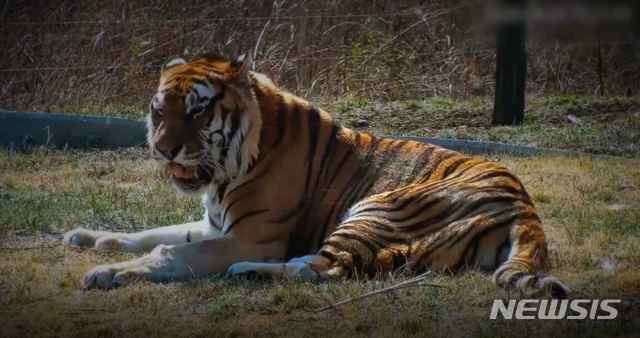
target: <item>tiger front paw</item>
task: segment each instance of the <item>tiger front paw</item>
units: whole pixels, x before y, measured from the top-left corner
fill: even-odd
[[[63,244],[69,247],[76,248],[91,248],[104,251],[132,251],[135,246],[135,242],[119,234],[102,231],[97,231],[81,228],[77,228],[64,234],[63,239]]]
[[[90,270],[83,276],[82,283],[84,289],[101,289],[105,290],[123,287],[136,282],[147,280],[154,281],[154,277],[151,272],[151,268],[144,266],[127,266],[120,263],[119,264],[99,265]]]
[[[63,245],[76,248],[90,248],[94,247],[96,241],[99,237],[98,232],[82,228],[77,228],[67,232],[63,236]]]
[[[173,254],[173,249],[171,246],[159,245],[150,253],[137,259],[129,261],[111,264],[99,265],[88,271],[84,276],[82,280],[82,284],[85,289],[111,289],[126,286],[139,281],[149,281],[154,282],[177,281],[184,280],[191,276],[191,272],[190,267],[180,264],[176,264]]]

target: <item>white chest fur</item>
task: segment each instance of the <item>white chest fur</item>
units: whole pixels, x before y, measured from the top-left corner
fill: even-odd
[[[208,234],[213,236],[218,237],[222,235],[223,226],[221,216],[222,209],[218,201],[217,187],[213,186],[202,196],[202,204],[205,210],[204,215],[205,220],[209,225]]]

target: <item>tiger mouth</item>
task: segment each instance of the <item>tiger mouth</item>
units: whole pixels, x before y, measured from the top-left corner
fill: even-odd
[[[209,170],[207,170],[201,165],[185,166],[175,163],[171,163],[167,165],[172,181],[180,188],[184,190],[198,190],[202,185],[210,183],[213,180]]]

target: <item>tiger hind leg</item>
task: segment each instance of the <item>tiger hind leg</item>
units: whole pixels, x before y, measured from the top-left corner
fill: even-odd
[[[318,255],[325,257],[324,270],[328,277],[336,278],[362,271],[369,275],[389,272],[404,268],[416,272],[427,269],[434,271],[454,271],[466,267],[475,267],[485,270],[494,271],[493,278],[498,286],[532,295],[549,294],[557,299],[569,297],[569,288],[556,278],[542,273],[547,257],[547,245],[542,226],[531,205],[525,201],[512,202],[489,199],[486,204],[476,204],[465,201],[459,207],[453,203],[444,204],[447,208],[434,207],[424,210],[424,214],[433,219],[433,215],[443,215],[439,222],[419,224],[418,231],[426,234],[407,240],[398,228],[404,225],[400,222],[393,222],[390,216],[379,212],[382,208],[371,209],[375,214],[368,215],[366,211],[352,213],[325,241]],[[472,195],[472,201],[480,198]]]
[[[570,289],[563,283],[555,277],[540,273],[546,264],[547,256],[547,246],[544,234],[538,221],[530,221],[532,222],[514,225],[512,229],[511,244],[508,257],[498,266],[493,275],[493,279],[496,284],[502,287],[526,293],[548,293],[555,298],[568,298],[570,294]]]

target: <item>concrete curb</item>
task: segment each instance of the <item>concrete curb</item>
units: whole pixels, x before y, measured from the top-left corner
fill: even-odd
[[[427,137],[401,136],[389,136],[394,138],[406,140],[412,140],[420,142],[434,144],[446,148],[470,154],[505,154],[523,156],[548,155],[574,157],[589,156],[602,156],[587,153],[568,150],[541,148],[495,142],[477,141]]]
[[[56,114],[52,113],[0,111],[0,146],[17,151],[26,151],[35,146],[46,146],[55,148],[96,149],[110,149],[141,146],[145,144],[146,127],[144,122],[127,119],[93,116]],[[462,140],[426,137],[402,136],[391,135],[392,138],[411,140],[438,145],[447,148],[471,154],[504,154],[526,156],[536,155],[579,156],[600,156],[575,151],[541,148],[493,142]]]
[[[0,146],[18,151],[26,151],[35,146],[46,146],[56,148],[96,149],[111,149],[125,147],[133,147],[143,145],[146,137],[146,128],[144,122],[117,118],[59,114],[35,112],[14,112],[0,111]]]

